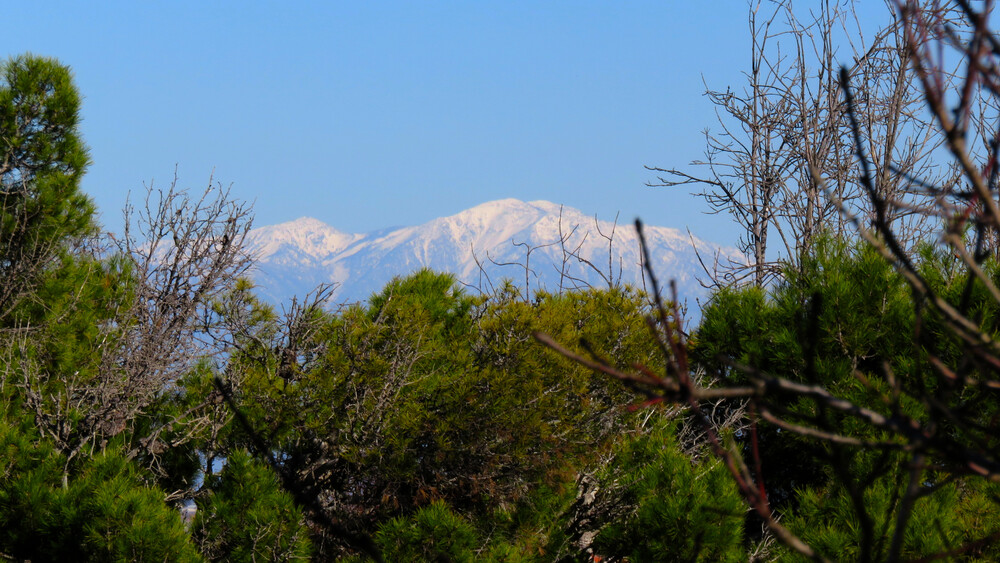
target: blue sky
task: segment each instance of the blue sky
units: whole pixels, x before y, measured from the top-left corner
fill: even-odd
[[[344,231],[363,232],[389,226],[417,224],[497,198],[545,199],[627,222],[638,216],[653,224],[691,229],[701,237],[732,245],[738,233],[725,217],[704,215],[704,203],[684,190],[644,187],[656,177],[642,166],[683,166],[703,154],[703,129],[716,126],[713,108],[702,95],[706,87],[740,86],[749,46],[745,2],[659,2],[191,2],[17,3],[6,7],[2,43],[8,55],[26,52],[56,57],[72,67],[84,100],[82,129],[94,160],[82,187],[96,200],[108,229],[117,229],[127,192],[141,193],[144,181],[166,186],[177,168],[183,186],[204,187],[211,172],[239,198],[254,201],[258,226],[312,215]]]

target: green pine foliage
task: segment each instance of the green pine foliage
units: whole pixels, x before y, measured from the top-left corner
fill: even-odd
[[[312,549],[301,511],[295,504],[290,494],[282,489],[277,478],[271,470],[252,459],[246,451],[234,451],[226,460],[225,468],[208,483],[208,496],[199,502],[196,516],[192,524],[192,535],[207,559],[215,561],[280,561],[307,560]]]
[[[767,292],[758,288],[720,291],[705,310],[703,321],[693,339],[692,352],[699,364],[737,384],[747,376],[719,359],[730,358],[768,374],[820,386],[853,403],[880,412],[891,411],[929,425],[937,405],[951,405],[965,416],[987,423],[998,414],[997,404],[979,392],[943,386],[930,363],[931,356],[950,366],[963,364],[963,346],[933,313],[926,312],[918,326],[912,295],[904,280],[873,249],[828,238],[820,241],[813,254],[802,258],[798,269],[788,269],[785,280]],[[906,456],[897,451],[876,452],[812,439],[761,423],[759,437],[764,479],[772,505],[785,515],[784,524],[827,556],[878,560],[888,555],[903,493],[910,479]],[[1000,531],[1000,511],[995,503],[986,502],[971,477],[947,472],[947,458],[933,459],[920,477],[924,493],[913,506],[901,548],[904,557],[921,557],[944,552]],[[924,247],[916,259],[936,293],[957,306],[962,300],[988,333],[997,335],[997,306],[983,286],[955,273],[955,258]],[[892,436],[863,424],[849,414],[822,408],[810,399],[776,394],[769,399],[784,419],[862,440],[893,440]],[[977,436],[975,427],[947,430],[948,420],[939,422],[958,445],[996,443],[993,436]],[[907,391],[894,400],[889,378],[896,378]],[[997,280],[997,265],[989,261],[983,269]],[[976,365],[967,363],[970,376],[978,376]],[[919,400],[920,395],[935,397],[937,404]]]
[[[713,296],[695,336],[692,351],[701,362],[715,371],[730,373],[717,359],[729,357],[768,373],[782,374],[797,381],[827,385],[832,392],[846,391],[855,384],[845,376],[853,367],[872,368],[880,358],[901,359],[912,351],[913,308],[908,287],[888,263],[871,248],[850,246],[832,239],[823,239],[817,242],[815,254],[801,258],[799,269],[789,268],[783,281],[768,295],[762,288],[725,289]],[[737,383],[743,374],[731,373]]]
[[[62,483],[64,458],[35,433],[0,422],[0,447],[4,479],[0,483],[0,552],[17,559],[47,561],[201,561],[175,507],[166,505],[163,491],[145,484],[140,470],[118,453],[110,450],[83,461],[65,488]]]
[[[1000,531],[1000,510],[997,510],[997,505],[1000,500],[1000,484],[975,480],[962,483],[957,489],[957,502],[952,517],[958,521],[957,527],[961,533],[961,541],[951,545],[951,548],[982,542],[983,538],[988,538]],[[965,552],[965,556],[969,561],[984,562],[1000,560],[1000,542],[987,542]]]
[[[889,470],[894,473],[883,477],[870,484],[852,483],[860,492],[860,501],[864,506],[865,518],[859,518],[854,497],[834,479],[826,487],[806,489],[800,492],[797,508],[784,520],[785,524],[804,541],[822,553],[845,560],[886,560],[895,528],[899,500],[908,481],[898,466]],[[963,542],[962,522],[957,513],[958,495],[955,486],[946,486],[919,500],[915,505],[905,531],[901,555],[906,559],[914,559],[928,555],[946,552]],[[798,554],[784,553],[783,559],[799,560]],[[994,506],[990,512],[997,512]]]
[[[16,304],[28,298],[53,257],[66,252],[69,244],[95,232],[93,203],[79,190],[79,183],[89,161],[88,153],[78,131],[80,96],[73,84],[69,69],[52,59],[25,55],[0,63],[0,160],[0,256],[0,279],[5,280],[0,292],[0,326],[11,326],[8,314]]]
[[[7,359],[0,377],[4,413],[15,426],[29,416],[56,451],[66,456],[66,464],[61,474],[65,485],[69,478],[70,464],[77,456],[98,454],[100,442],[119,431],[126,421],[114,419],[115,398],[104,392],[108,369],[116,360],[104,354],[114,337],[115,314],[130,302],[131,275],[122,259],[100,257],[91,247],[97,229],[92,203],[78,188],[89,158],[78,129],[80,100],[68,68],[51,59],[25,55],[0,63],[0,153],[0,280],[0,354]]]
[[[76,517],[69,526],[63,527],[62,536],[67,542],[82,539],[83,556],[77,560],[153,560],[194,561],[201,560],[182,522],[177,507],[165,504],[163,490],[145,485],[136,466],[119,454],[107,450],[86,463],[81,472],[67,491],[65,500],[60,503],[63,508],[71,507]],[[75,539],[68,531],[77,526],[83,530]]]
[[[680,451],[675,439],[676,420],[660,419],[655,421],[649,431],[623,443],[604,470],[601,482],[621,488],[622,502],[633,508],[626,516],[611,522],[599,532],[593,546],[594,553],[608,557],[626,558],[632,561],[741,561],[747,559],[743,543],[743,525],[745,506],[727,470],[713,456],[705,456],[696,462]]]
[[[288,343],[274,315],[261,314],[254,338],[231,360],[230,372],[243,374],[237,397],[253,428],[268,439],[288,475],[310,475],[302,484],[314,495],[329,500],[330,512],[352,530],[366,531],[394,518],[405,517],[434,502],[442,502],[475,525],[494,529],[489,542],[520,544],[518,549],[543,553],[548,541],[538,529],[548,530],[574,493],[573,482],[579,468],[590,464],[618,439],[622,430],[634,428],[637,418],[624,410],[636,397],[616,381],[601,377],[537,345],[531,333],[539,330],[557,334],[571,343],[587,340],[592,348],[623,369],[633,357],[653,357],[655,352],[642,319],[645,303],[640,293],[626,289],[535,296],[531,302],[511,286],[491,298],[467,295],[449,274],[423,271],[393,281],[366,303],[348,307],[334,314],[308,310],[304,318],[317,329],[294,345],[297,361],[288,366]],[[253,447],[252,438],[234,428],[229,447]],[[507,523],[498,529],[494,518],[505,513]],[[520,527],[531,527],[530,537],[518,535]],[[254,344],[277,338],[275,346]]]
[[[475,559],[473,551],[481,544],[474,527],[452,511],[443,502],[434,502],[407,517],[394,518],[381,526],[375,538],[387,561],[396,561],[402,563],[415,563],[437,561],[448,561],[456,563],[470,563]]]
[[[171,388],[160,393],[144,412],[131,422],[131,431],[124,436],[135,455],[135,461],[140,465],[157,468],[155,479],[161,488],[168,491],[197,490],[211,475],[203,474],[205,457],[212,455],[213,445],[219,438],[199,418],[204,410],[205,399],[215,390],[213,379],[216,375],[208,361],[198,363]],[[141,436],[156,436],[156,446],[149,448],[141,448]],[[222,405],[214,404],[214,416],[223,417],[228,416]]]

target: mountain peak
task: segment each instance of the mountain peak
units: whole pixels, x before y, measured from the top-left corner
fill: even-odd
[[[513,213],[530,213],[536,210],[532,205],[514,198],[507,198],[483,203],[450,216],[441,219],[473,217],[494,218]]]
[[[303,216],[296,219],[273,225],[262,227],[255,230],[262,230],[267,229],[281,231],[298,231],[300,232],[311,231],[334,232],[342,234],[346,234],[319,219],[307,216]]]
[[[563,206],[544,200],[536,200],[527,202],[514,198],[506,198],[485,202],[459,213],[458,215],[471,212],[504,211],[521,211],[525,212],[536,211],[540,211],[546,213],[557,212]]]
[[[303,216],[293,220],[282,224],[295,227],[310,229],[333,229],[332,227],[320,220],[309,216]]]
[[[310,217],[301,217],[295,220],[252,230],[248,237],[248,246],[254,250],[260,261],[264,261],[280,253],[292,251],[317,259],[342,250],[362,236],[341,232],[320,220]]]

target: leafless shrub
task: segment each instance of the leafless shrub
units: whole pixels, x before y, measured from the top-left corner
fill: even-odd
[[[881,197],[891,203],[885,217],[908,248],[924,239],[934,224],[923,211],[928,201],[911,179],[919,177],[939,186],[957,181],[958,169],[936,159],[943,141],[929,122],[917,77],[906,70],[911,63],[901,20],[887,10],[888,23],[867,39],[852,2],[823,2],[805,15],[790,2],[751,2],[747,21],[752,36],[751,67],[746,73],[747,85],[741,90],[706,90],[706,94],[719,111],[720,133],[706,131],[706,159],[691,163],[701,172],[691,172],[676,168],[648,168],[663,175],[653,186],[699,185],[712,213],[728,213],[745,232],[739,244],[750,264],[729,263],[725,277],[712,279],[715,287],[748,281],[761,286],[780,275],[782,261],[796,261],[822,231],[845,237],[852,230],[827,192],[856,214],[870,219],[873,209],[854,166],[854,142],[838,75],[841,63],[855,83],[863,85],[853,110],[873,168],[872,178]],[[816,170],[826,179],[823,187],[815,182],[810,170]],[[950,84],[954,75],[945,72],[938,77]]]
[[[580,224],[569,225],[564,221],[563,206],[560,206],[557,228],[558,235],[556,239],[538,244],[513,240],[509,241],[513,247],[523,249],[523,260],[501,261],[486,251],[482,259],[476,254],[476,249],[472,248],[473,258],[479,271],[479,281],[477,285],[464,284],[484,294],[496,295],[498,288],[487,270],[487,266],[508,267],[522,270],[524,278],[523,293],[525,301],[530,301],[533,287],[537,290],[553,291],[558,294],[568,291],[579,291],[596,288],[586,276],[588,272],[597,277],[602,285],[610,289],[621,286],[625,265],[622,256],[617,252],[615,235],[618,228],[617,214],[608,233],[603,231],[595,214],[593,229],[582,229]],[[537,263],[532,263],[532,254],[553,247],[558,247],[558,256],[548,264],[543,263],[542,268],[552,268],[558,280],[555,288],[545,288]],[[607,266],[597,264],[584,254],[584,246],[594,231],[607,245]]]
[[[202,361],[209,361],[227,349],[219,344],[229,338],[225,327],[215,324],[211,304],[232,288],[251,263],[242,246],[252,221],[249,207],[231,200],[229,191],[212,182],[197,199],[192,199],[185,190],[178,188],[176,179],[165,192],[149,186],[143,205],[138,211],[130,204],[125,211],[126,225],[123,235],[111,238],[112,256],[103,251],[93,253],[119,275],[114,278],[125,284],[102,326],[96,347],[100,362],[95,374],[51,373],[26,358],[18,364],[27,405],[34,410],[39,427],[67,457],[67,466],[84,448],[97,446],[128,428],[158,396],[176,391],[175,382]],[[177,446],[209,426],[217,426],[225,420],[224,409],[206,402],[139,437],[130,455],[147,454],[155,470],[157,455],[170,447]],[[175,430],[169,443],[161,442],[160,436],[167,427]],[[172,428],[183,420],[184,429]]]

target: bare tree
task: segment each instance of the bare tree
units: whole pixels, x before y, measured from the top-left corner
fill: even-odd
[[[127,429],[159,395],[172,392],[177,380],[200,363],[225,352],[228,334],[212,312],[212,303],[232,288],[251,263],[242,246],[251,224],[250,207],[230,200],[229,191],[212,182],[196,200],[177,187],[176,178],[166,191],[148,188],[143,207],[138,211],[130,204],[125,212],[126,226],[122,236],[110,238],[115,255],[99,257],[109,270],[105,282],[125,284],[99,330],[95,353],[101,359],[95,373],[52,373],[23,354],[17,365],[26,403],[35,413],[37,425],[67,457],[67,465],[86,448],[95,448]],[[167,444],[158,438],[171,423],[156,425],[147,436],[140,436],[131,455],[148,454],[154,462],[158,453],[179,444],[203,427],[224,423],[224,409],[205,402],[172,422],[188,425]]]
[[[121,239],[115,239],[117,250],[127,260],[136,282],[134,297],[120,324],[126,329],[106,358],[106,371],[128,382],[118,393],[119,399],[113,415],[126,421],[138,414],[151,399],[167,391],[198,362],[208,362],[217,369],[224,363],[235,340],[231,317],[224,317],[217,309],[234,290],[252,264],[252,259],[243,246],[253,225],[250,205],[231,199],[230,190],[210,179],[205,189],[193,198],[187,190],[179,189],[176,174],[171,184],[165,191],[148,187],[143,206],[138,210],[130,203],[125,210],[125,230]],[[156,461],[157,453],[179,445],[206,430],[217,433],[228,420],[226,408],[217,397],[209,396],[174,420],[158,425],[137,441],[137,447],[152,460]],[[160,438],[169,429],[172,437],[166,444]],[[138,455],[141,451],[134,449],[131,455]]]
[[[706,94],[718,110],[720,133],[706,132],[706,159],[691,163],[701,172],[649,167],[662,175],[654,186],[702,185],[701,195],[714,213],[729,213],[744,231],[739,244],[750,264],[731,263],[728,281],[748,281],[761,286],[780,272],[780,260],[797,260],[821,231],[849,234],[848,224],[824,189],[814,182],[810,169],[822,172],[830,195],[857,214],[871,219],[872,209],[859,180],[847,110],[839,90],[839,67],[845,63],[854,83],[862,85],[854,110],[870,155],[878,190],[891,205],[887,219],[909,245],[919,241],[927,232],[926,214],[913,212],[922,192],[915,192],[911,180],[918,177],[940,184],[956,179],[954,168],[937,166],[933,156],[941,141],[930,126],[915,76],[907,71],[909,57],[899,19],[887,8],[887,23],[867,40],[853,3],[824,2],[804,15],[791,2],[758,0],[750,5],[748,20],[751,36],[751,67],[745,74],[747,81],[743,89],[707,90]]]

